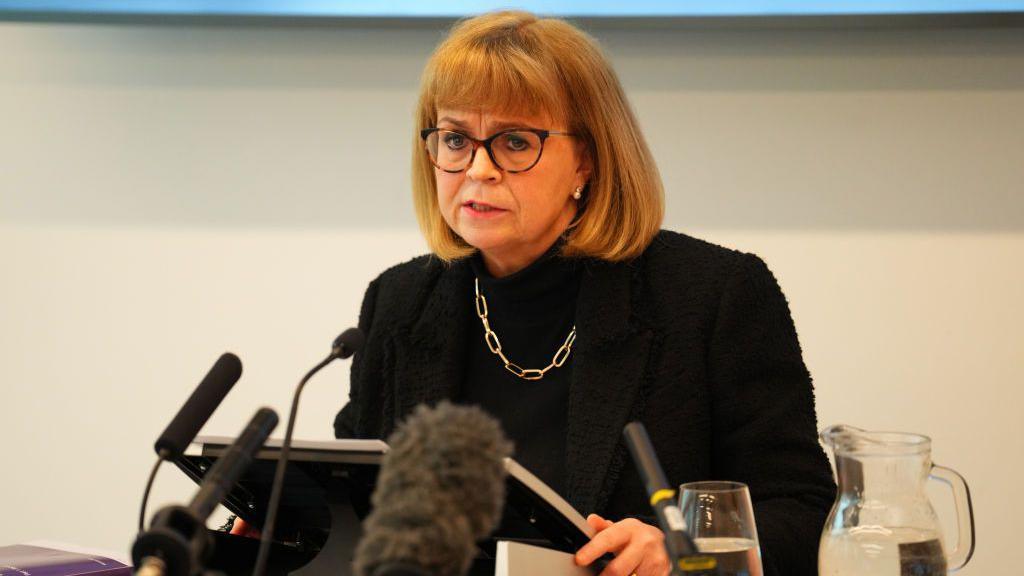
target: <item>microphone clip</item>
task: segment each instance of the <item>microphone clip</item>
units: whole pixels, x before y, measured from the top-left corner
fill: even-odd
[[[139,534],[132,547],[132,559],[138,570],[139,576],[194,576],[203,572],[205,564],[212,550],[213,540],[203,521],[196,517],[188,507],[177,505],[163,507],[154,516],[149,529]]]

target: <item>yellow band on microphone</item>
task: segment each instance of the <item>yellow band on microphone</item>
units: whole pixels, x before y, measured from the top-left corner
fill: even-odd
[[[659,502],[665,499],[673,498],[675,495],[675,491],[670,489],[660,489],[651,495],[650,502],[651,506],[656,506],[658,502]]]

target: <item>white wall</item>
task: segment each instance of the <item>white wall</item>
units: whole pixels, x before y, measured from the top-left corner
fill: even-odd
[[[234,435],[257,406],[267,404],[285,413],[295,380],[326,353],[333,335],[355,321],[362,289],[381,268],[423,251],[408,201],[410,120],[419,70],[442,30],[415,26],[392,28],[6,24],[0,24],[0,450],[0,545],[45,538],[121,550],[130,542],[154,438],[218,355],[228,349],[242,356],[246,374],[203,432]],[[932,434],[936,461],[959,469],[972,483],[979,537],[976,559],[963,574],[1010,574],[1016,521],[1023,513],[1015,479],[1023,474],[1024,428],[1019,415],[1024,379],[1024,306],[1019,302],[1024,282],[1024,37],[1019,30],[643,30],[608,27],[593,30],[613,57],[658,158],[668,189],[667,227],[761,254],[770,263],[787,292],[817,389],[820,421]],[[329,439],[331,418],[347,391],[347,366],[338,364],[311,383],[301,407],[298,436]],[[186,499],[193,488],[169,467],[158,479],[153,506]]]

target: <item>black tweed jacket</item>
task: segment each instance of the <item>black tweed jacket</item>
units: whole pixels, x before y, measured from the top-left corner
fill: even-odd
[[[815,575],[819,535],[836,493],[831,471],[817,440],[813,391],[786,300],[772,274],[758,257],[726,249],[680,234],[662,231],[639,259],[626,263],[586,262],[578,298],[567,430],[567,499],[584,515],[594,511],[607,518],[652,517],[643,486],[630,461],[620,435],[625,424],[638,419],[645,424],[671,484],[706,479],[736,480],[750,485],[766,575]],[[433,403],[456,395],[463,381],[463,356],[471,327],[479,327],[473,311],[471,271],[465,261],[448,266],[426,255],[387,270],[368,286],[358,323],[367,336],[366,346],[353,362],[349,402],[334,421],[336,437],[386,438],[399,420],[420,403]]]

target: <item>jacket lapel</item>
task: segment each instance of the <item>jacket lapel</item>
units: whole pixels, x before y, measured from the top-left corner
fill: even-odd
[[[473,305],[473,295],[468,263],[457,262],[449,266],[434,262],[438,269],[436,276],[431,276],[414,308],[419,314],[414,314],[411,323],[403,329],[397,330],[393,337],[395,344],[394,417],[392,427],[409,414],[419,404],[435,405],[442,400],[456,397],[464,377],[464,356],[466,331]]]
[[[622,428],[632,419],[638,419],[643,408],[641,391],[652,337],[651,331],[637,321],[632,300],[635,295],[632,288],[633,265],[625,263],[588,262],[581,284],[576,313],[577,339],[569,397],[567,443],[568,496],[571,503],[584,515],[603,509],[626,461],[626,450],[621,440]]]

